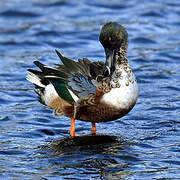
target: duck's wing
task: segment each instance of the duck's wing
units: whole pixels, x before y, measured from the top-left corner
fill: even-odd
[[[42,82],[40,83],[46,83],[47,85],[48,80],[53,85],[58,95],[65,100],[70,102],[74,102],[78,100],[80,98],[88,96],[92,94],[95,94],[97,86],[96,85],[96,79],[98,75],[102,75],[103,73],[104,67],[104,63],[100,61],[96,62],[91,62],[87,59],[86,58],[80,59],[76,62],[67,58],[63,56],[56,50],[56,52],[63,64],[64,65],[58,65],[54,68],[47,66],[46,66],[41,63],[37,61],[34,62],[36,66],[40,68],[42,72],[37,71],[33,70],[28,70],[32,73],[36,74]]]

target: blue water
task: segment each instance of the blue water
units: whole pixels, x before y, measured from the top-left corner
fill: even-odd
[[[102,179],[180,179],[180,1],[162,0],[147,1],[137,0],[123,1],[113,0],[109,1],[87,0],[76,1],[40,0],[0,0],[0,7],[0,179]],[[118,120],[97,125],[98,134],[116,138],[115,142],[100,143],[93,145],[78,146],[62,149],[56,148],[51,144],[68,136],[70,121],[67,117],[54,118],[50,110],[38,102],[32,85],[25,80],[27,68],[34,68],[33,61],[37,59],[50,66],[59,61],[53,49],[58,49],[63,55],[76,60],[80,58],[86,57],[93,61],[105,59],[104,51],[98,40],[99,31],[103,24],[109,21],[118,21],[128,30],[129,38],[128,59],[137,77],[140,91],[138,102],[132,111],[126,116]],[[90,133],[91,127],[90,123],[76,121],[76,134],[80,136]]]

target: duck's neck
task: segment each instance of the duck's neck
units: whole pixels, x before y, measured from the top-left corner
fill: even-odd
[[[126,56],[127,51],[126,48],[121,47],[117,52],[116,50],[115,57],[116,61],[115,65],[116,63],[116,68],[120,67],[118,66],[126,65],[128,62]]]

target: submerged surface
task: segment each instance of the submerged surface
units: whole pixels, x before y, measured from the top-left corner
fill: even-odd
[[[26,0],[8,0],[0,2],[0,123],[0,178],[11,179],[72,179],[154,179],[166,178],[175,179],[180,179],[180,35],[180,2],[168,0],[144,1],[118,1],[114,0],[101,2],[97,1],[65,1],[52,0],[46,1]],[[128,59],[137,77],[140,91],[138,102],[132,111],[126,116],[118,120],[97,125],[98,134],[102,135],[102,144],[99,138],[95,144],[88,143],[62,148],[54,145],[67,137],[70,121],[67,117],[54,118],[50,110],[38,102],[32,85],[25,80],[27,68],[34,68],[33,61],[37,59],[48,65],[52,65],[60,60],[55,54],[54,49],[58,49],[64,56],[74,59],[86,57],[93,61],[105,59],[104,52],[98,40],[99,30],[106,21],[117,21],[127,28],[129,38]],[[76,134],[80,136],[90,133],[91,125],[85,122],[76,121]]]

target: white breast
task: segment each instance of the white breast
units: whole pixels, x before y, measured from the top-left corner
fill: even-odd
[[[134,104],[135,104],[138,96],[138,87],[136,79],[132,71],[128,74],[123,68],[121,69],[116,70],[116,74],[118,71],[121,75],[119,78],[115,77],[115,72],[114,75],[112,77],[111,85],[114,85],[118,83],[120,86],[119,88],[117,87],[111,89],[111,91],[103,95],[102,100],[102,102],[115,107],[119,109],[127,109]]]

